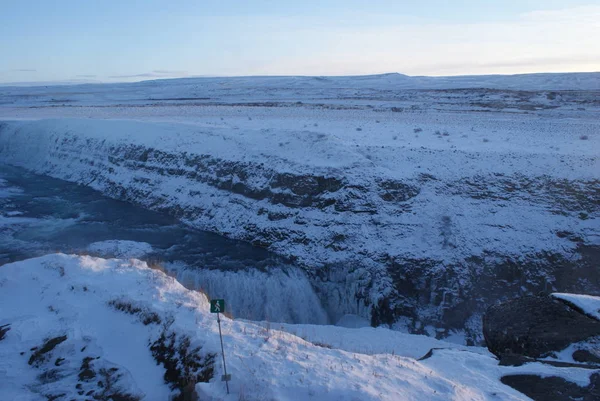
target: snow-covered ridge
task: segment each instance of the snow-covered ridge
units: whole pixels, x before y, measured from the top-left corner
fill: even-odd
[[[204,77],[151,80],[127,84],[121,83],[111,84],[77,83],[53,85],[49,83],[36,86],[44,90],[50,86],[60,90],[69,86],[84,89],[104,87],[112,89],[127,86],[134,88],[141,88],[151,86],[167,86],[204,85],[211,86],[224,85],[236,87],[251,87],[280,88],[284,87],[297,88],[320,88],[324,89],[340,87],[360,88],[364,87],[371,88],[386,87],[392,89],[451,89],[474,88],[532,90],[600,90],[600,72],[587,72],[583,73],[548,73],[501,75],[443,76],[438,77],[422,76],[409,76],[397,73],[393,73],[358,76],[263,76],[219,77]],[[16,90],[22,86],[37,88],[33,83],[14,86],[7,84],[1,85],[7,90]]]
[[[259,400],[396,400],[404,398],[424,400],[527,400],[525,396],[501,383],[500,376],[515,374],[535,374],[543,376],[560,376],[581,386],[588,386],[593,370],[556,368],[535,363],[517,367],[497,366],[497,360],[483,349],[467,349],[427,338],[412,336],[381,329],[350,329],[318,327],[319,335],[311,334],[311,326],[272,326],[222,318],[223,333],[228,372],[232,375],[230,397],[226,396],[224,383],[218,380],[223,372],[216,317],[208,313],[209,305],[205,295],[187,290],[176,281],[136,260],[126,261],[56,254],[2,266],[0,271],[0,393],[3,399],[41,400],[49,398],[62,401],[84,396],[108,399],[117,393],[122,399],[155,401],[166,400],[180,388],[198,390],[201,399],[214,400],[234,399]],[[314,344],[286,331],[304,332],[306,338],[319,338],[319,344]],[[436,350],[426,359],[419,361],[413,357],[426,354],[432,346],[445,349]],[[175,377],[182,380],[175,385],[165,379]],[[191,360],[201,362],[201,368],[192,368]],[[174,338],[174,347],[164,340]]]

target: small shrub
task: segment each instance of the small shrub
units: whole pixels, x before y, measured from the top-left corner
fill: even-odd
[[[393,140],[397,140],[398,138],[397,134],[396,136],[395,134],[393,137]]]
[[[484,144],[485,143],[489,142],[489,139],[485,138],[483,140]]]
[[[414,133],[419,133],[423,131],[423,129],[421,128],[414,128]]]
[[[41,374],[40,373],[37,377],[38,382],[41,384],[45,384],[54,383],[62,379],[64,376],[59,369],[54,368],[43,371]]]
[[[357,129],[356,127],[356,131],[362,131],[362,128],[358,127]]]
[[[588,135],[582,135],[578,138],[581,140],[587,140],[589,139]]]
[[[141,399],[139,396],[127,393],[115,388],[117,383],[122,376],[119,372],[117,368],[101,368],[99,371],[100,380],[97,386],[103,390],[93,396],[94,400],[119,401],[138,401]]]
[[[178,389],[181,393],[173,400],[180,401],[186,399],[189,395],[189,391],[194,389],[194,385],[199,382],[208,382],[214,377],[214,366],[216,354],[212,353],[208,353],[203,356],[200,352],[202,347],[191,348],[191,342],[189,337],[184,335],[178,335],[174,332],[167,333],[164,329],[159,338],[150,345],[151,353],[157,364],[161,364],[165,367],[164,379],[171,389]]]
[[[91,399],[101,401],[140,401],[140,396],[129,393],[123,389],[123,381],[122,383],[123,373],[116,367],[102,367],[96,366],[98,363],[103,364],[99,357],[85,357],[81,364],[78,376],[78,384],[75,386],[79,395],[85,395]]]
[[[437,130],[433,133],[436,135],[441,136],[442,135],[441,131]]]

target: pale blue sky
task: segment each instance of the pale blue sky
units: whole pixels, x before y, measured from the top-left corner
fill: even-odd
[[[338,75],[399,72],[411,75],[443,75],[575,71],[600,71],[600,1],[557,0],[453,1],[431,0],[409,1],[389,0],[273,1],[199,0],[147,1],[105,0],[0,0],[0,82],[84,80],[127,81],[166,77],[205,75]]]

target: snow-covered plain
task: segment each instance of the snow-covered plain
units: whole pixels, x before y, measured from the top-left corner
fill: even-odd
[[[196,387],[202,400],[444,400],[524,400],[528,398],[498,381],[502,375],[529,373],[544,376],[557,375],[582,386],[588,385],[591,371],[583,369],[561,369],[536,363],[515,367],[498,366],[496,359],[484,349],[459,347],[426,337],[407,335],[384,329],[349,329],[327,326],[283,326],[232,320],[222,316],[222,324],[228,373],[232,375],[230,396],[226,394],[224,383],[218,380],[223,372],[216,317],[210,314],[208,299],[200,293],[187,290],[175,280],[137,260],[104,259],[56,254],[5,265],[0,268],[0,325],[5,331],[0,343],[0,396],[7,400],[45,400],[59,394],[65,394],[57,399],[77,398],[84,391],[91,396],[117,391],[148,400],[167,400],[172,391],[163,380],[164,366],[155,362],[149,347],[165,331],[190,338],[191,349],[200,346],[200,354],[215,353],[214,376],[208,383],[199,383]],[[438,349],[428,359],[415,360],[433,347]],[[111,387],[96,385],[96,381],[106,380]],[[46,346],[49,339],[55,339],[54,347]],[[118,305],[130,305],[129,309],[119,309]],[[290,333],[294,331],[307,340]]]
[[[548,261],[561,257],[570,262],[583,258],[581,248],[600,246],[598,195],[600,166],[599,73],[439,78],[407,77],[396,74],[362,77],[281,77],[203,78],[123,84],[2,89],[0,96],[0,155],[4,162],[92,187],[114,197],[169,212],[196,227],[250,242],[292,258],[306,267],[332,322],[349,313],[369,319],[375,308],[390,309],[394,319],[407,310],[434,325],[464,315],[449,325],[459,329],[479,320],[464,311],[474,310],[468,299],[485,299],[484,304],[521,292],[541,290],[572,291],[570,279],[557,276]],[[507,272],[509,279],[496,280],[496,271],[517,264],[520,276]],[[586,289],[598,291],[597,274]],[[493,287],[506,283],[512,294]]]

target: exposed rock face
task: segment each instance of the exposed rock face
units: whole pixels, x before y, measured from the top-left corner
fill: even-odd
[[[600,335],[600,322],[581,314],[559,300],[543,296],[527,296],[519,298],[491,307],[485,315],[483,325],[483,332],[488,349],[497,356],[508,354],[517,354],[536,358],[547,356],[553,352],[561,350],[572,344]]]
[[[508,385],[525,394],[535,401],[570,401],[574,400],[589,401],[595,401],[600,399],[600,374],[595,373],[590,378],[590,384],[586,387],[581,387],[560,377],[553,376],[544,378],[534,375],[513,375],[501,377],[501,381],[505,384]]]

